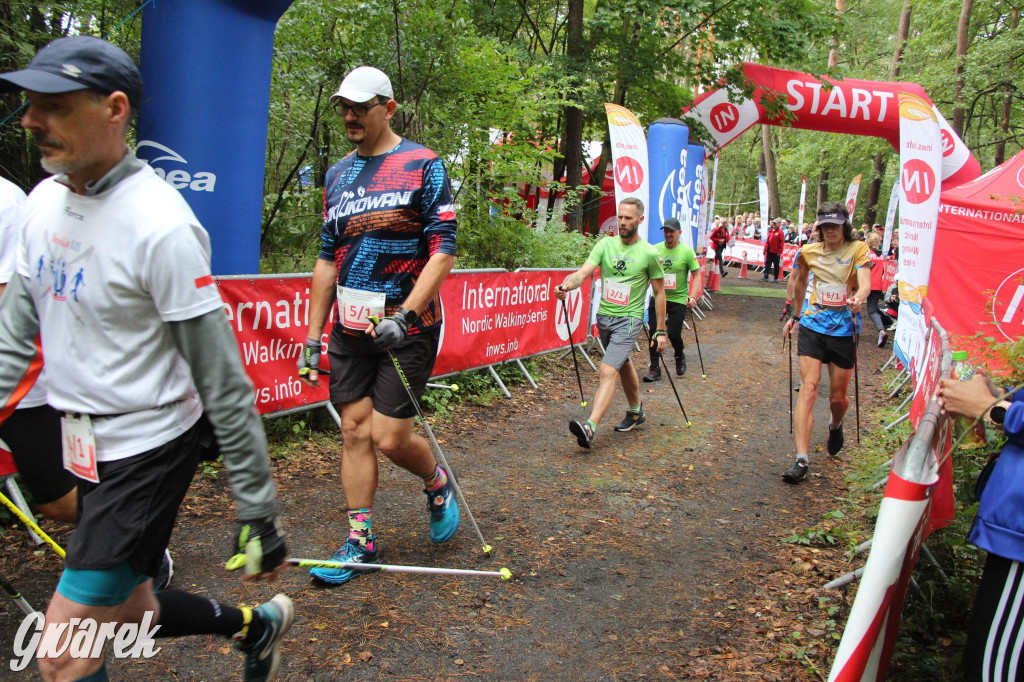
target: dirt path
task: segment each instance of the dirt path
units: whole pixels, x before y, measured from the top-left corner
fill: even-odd
[[[643,385],[647,424],[626,435],[611,432],[626,406],[620,390],[590,452],[581,450],[567,431],[567,420],[581,415],[571,360],[541,381],[539,390],[517,389],[513,398],[484,407],[460,407],[450,422],[434,422],[434,430],[463,483],[465,494],[494,553],[485,559],[467,522],[452,542],[434,548],[427,538],[423,495],[412,478],[383,464],[374,520],[387,563],[512,570],[513,581],[375,574],[331,590],[312,586],[302,572],[293,572],[276,588],[292,595],[300,614],[286,646],[281,680],[379,679],[428,680],[468,677],[493,680],[736,679],[817,679],[815,672],[789,654],[795,645],[803,645],[811,660],[827,671],[825,632],[802,626],[819,614],[820,584],[834,576],[810,550],[780,543],[778,538],[817,523],[844,492],[842,479],[855,445],[853,410],[847,419],[848,448],[836,459],[814,452],[811,477],[798,487],[785,485],[779,475],[791,462],[792,438],[788,431],[787,364],[780,347],[777,299],[716,295],[714,312],[698,327],[708,380],[702,383],[692,330],[686,337],[689,374],[676,382],[692,426],[687,428],[667,381]],[[233,524],[225,475],[199,477],[182,511],[172,545],[178,567],[174,585],[230,602],[259,603],[276,589],[243,585],[221,568]],[[325,558],[335,550],[347,528],[337,475],[339,452],[311,445],[303,455],[275,462],[292,555]],[[223,642],[193,638],[168,643],[153,662],[118,661],[109,666],[115,679],[237,680],[240,657]],[[50,555],[34,556],[18,530],[10,530],[0,551],[0,569],[38,605],[45,603],[60,566]],[[877,368],[888,355],[864,339],[861,379],[862,414],[876,396]],[[0,607],[0,639],[8,659],[20,615],[8,601]],[[824,444],[828,403],[819,398],[813,444]],[[584,365],[584,391],[592,395],[598,377]],[[646,370],[647,357],[635,355],[639,368]]]

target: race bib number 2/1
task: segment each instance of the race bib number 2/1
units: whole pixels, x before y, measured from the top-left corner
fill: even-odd
[[[90,419],[88,415],[74,415],[66,414],[61,417],[63,467],[77,477],[95,483],[99,482],[95,451],[95,441]]]
[[[845,284],[835,284],[818,282],[817,287],[818,304],[829,307],[841,307],[847,305],[847,289]]]
[[[373,316],[380,318],[384,317],[386,297],[384,293],[369,292],[356,289],[338,286],[337,295],[339,311],[343,327],[356,331],[364,331],[371,324],[369,318]]]
[[[630,285],[623,283],[609,281],[604,282],[603,295],[604,299],[610,303],[621,306],[625,306],[629,303],[630,295]]]

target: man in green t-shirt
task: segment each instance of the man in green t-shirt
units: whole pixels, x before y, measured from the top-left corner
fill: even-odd
[[[568,426],[581,447],[590,449],[597,426],[610,405],[617,375],[620,379],[629,407],[625,418],[614,427],[616,431],[629,431],[645,421],[640,395],[639,380],[630,356],[641,329],[647,288],[653,287],[657,325],[650,344],[660,353],[666,348],[664,275],[656,249],[639,236],[638,229],[644,218],[644,204],[639,199],[628,198],[619,203],[618,214],[619,235],[604,238],[596,244],[584,265],[554,288],[556,297],[564,300],[568,291],[577,288],[600,267],[603,281],[602,295],[597,318],[600,339],[605,351],[600,370],[600,381],[590,416],[586,421],[572,420]]]
[[[690,273],[696,272],[700,267],[693,249],[680,242],[681,226],[676,218],[667,218],[662,227],[665,241],[654,246],[664,273],[667,336],[674,349],[676,375],[684,376],[686,369],[682,331],[687,309],[696,306],[701,286],[700,277],[690,277]],[[644,383],[661,380],[660,353],[651,348],[649,372],[643,377]],[[656,320],[656,299],[652,296],[647,320]]]

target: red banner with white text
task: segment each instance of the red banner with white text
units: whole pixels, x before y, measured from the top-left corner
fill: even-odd
[[[472,369],[569,346],[569,326],[576,344],[586,340],[586,313],[590,304],[590,286],[570,292],[563,308],[551,289],[565,278],[566,269],[507,273],[451,273],[440,289],[445,321],[434,376]],[[305,341],[308,322],[310,277],[303,275],[263,277],[218,278],[218,286],[248,374],[255,387],[255,403],[261,415],[328,401],[327,380],[314,389],[299,382],[295,366]],[[320,367],[328,368],[326,349],[335,312],[333,307],[321,339],[325,348]],[[568,328],[563,310],[569,313]]]
[[[498,273],[451,273],[441,288],[445,324],[433,374],[438,375],[476,368],[569,346],[569,328],[576,344],[586,339],[586,318],[590,303],[590,288],[585,286],[571,292],[563,305],[553,294],[553,287],[562,282],[568,271],[545,270]],[[563,310],[569,314],[568,328]]]
[[[748,265],[752,267],[765,265],[765,257],[764,253],[765,243],[759,240],[749,239],[736,239],[733,243],[727,246],[723,254],[723,259],[727,262],[742,263],[745,258]],[[788,272],[792,267],[793,262],[800,245],[790,244],[785,244],[781,262],[783,271]]]
[[[317,389],[304,385],[297,377],[297,362],[305,341],[308,324],[309,292],[310,277],[290,275],[270,278],[217,278],[218,284],[231,327],[235,334],[247,373],[255,388],[255,403],[261,415],[300,407],[329,400],[326,375]],[[333,307],[321,341],[326,345],[335,315]],[[326,352],[321,359],[321,366],[326,367],[328,362]]]

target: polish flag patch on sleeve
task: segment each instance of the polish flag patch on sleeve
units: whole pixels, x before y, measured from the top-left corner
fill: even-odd
[[[438,207],[438,216],[440,220],[450,221],[451,220],[455,220],[456,216],[453,204],[446,204]]]
[[[202,288],[206,286],[214,284],[214,279],[212,275],[208,275],[201,277],[194,279],[195,287],[198,289]]]

